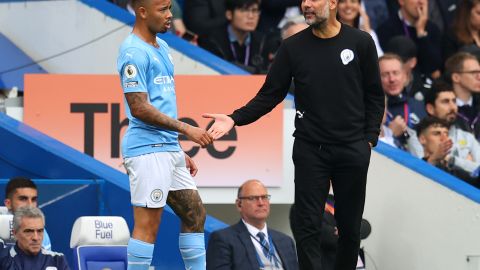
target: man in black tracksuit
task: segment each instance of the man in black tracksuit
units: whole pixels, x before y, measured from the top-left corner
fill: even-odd
[[[296,240],[300,268],[310,270],[321,269],[321,225],[325,202],[331,179],[335,196],[335,213],[339,234],[335,269],[355,270],[359,248],[360,238],[359,234],[364,205],[367,174],[372,146],[376,145],[384,110],[384,94],[381,86],[375,46],[369,34],[339,23],[335,18],[337,0],[302,0],[302,8],[306,21],[310,27],[287,39],[283,42],[270,69],[264,84],[256,96],[246,105],[229,116],[218,114],[205,114],[204,117],[216,119],[209,132],[215,139],[221,137],[235,125],[245,125],[253,122],[270,111],[285,98],[293,76],[296,89],[295,103],[297,112],[295,122],[293,157],[295,168],[295,201],[296,213],[294,217],[298,226],[293,233]]]

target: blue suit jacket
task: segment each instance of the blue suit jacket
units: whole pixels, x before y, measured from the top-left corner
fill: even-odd
[[[249,232],[244,224],[241,220],[239,223],[218,231],[213,232],[210,237],[207,250],[207,270],[213,270],[224,269],[232,270],[236,269],[241,270],[258,270],[260,267],[257,258],[256,250],[253,244]],[[271,237],[285,270],[298,270],[298,265],[295,246],[293,240],[288,236],[280,232],[268,228],[268,233]]]

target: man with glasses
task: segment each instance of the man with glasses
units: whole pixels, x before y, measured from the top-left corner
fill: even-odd
[[[287,270],[298,269],[295,246],[293,240],[288,236],[280,232],[274,230],[267,227],[266,221],[269,215],[270,209],[270,197],[264,185],[258,180],[248,180],[239,187],[236,202],[236,206],[242,219],[236,224],[221,230],[212,233],[208,244],[207,253],[207,269],[211,270],[216,269],[237,269],[241,270],[258,269],[282,269]]]
[[[274,52],[278,46],[274,44],[273,40],[268,39],[263,33],[255,31],[257,27],[260,17],[260,0],[226,0],[226,10],[225,15],[228,21],[228,23],[222,31],[212,31],[204,37],[199,39],[199,45],[203,48],[211,52],[227,61],[231,62],[251,73],[258,74],[266,73],[271,58],[273,59]]]
[[[478,95],[480,92],[480,64],[477,58],[472,54],[464,52],[459,52],[450,57],[445,64],[445,73],[446,77],[452,84],[456,97],[456,103],[458,107],[458,112],[456,124],[462,129],[474,134],[478,141],[480,138],[480,101]]]

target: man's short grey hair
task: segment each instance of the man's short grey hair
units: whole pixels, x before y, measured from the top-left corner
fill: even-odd
[[[19,229],[23,218],[41,218],[44,224],[45,224],[45,217],[43,213],[39,208],[33,207],[21,207],[14,212],[13,223],[13,229],[14,229],[16,233]]]

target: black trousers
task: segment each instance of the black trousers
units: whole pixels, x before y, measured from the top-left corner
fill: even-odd
[[[365,199],[366,181],[371,152],[367,141],[363,140],[347,144],[327,145],[314,144],[301,139],[295,138],[293,150],[293,159],[295,167],[295,211],[292,218],[296,226],[292,229],[297,245],[297,253],[301,270],[312,270],[321,269],[321,230],[322,220],[326,198],[328,194],[330,182],[332,182],[335,200],[335,217],[339,235],[338,246],[336,255],[335,270],[352,270],[356,268],[360,242],[360,227],[364,206]]]

